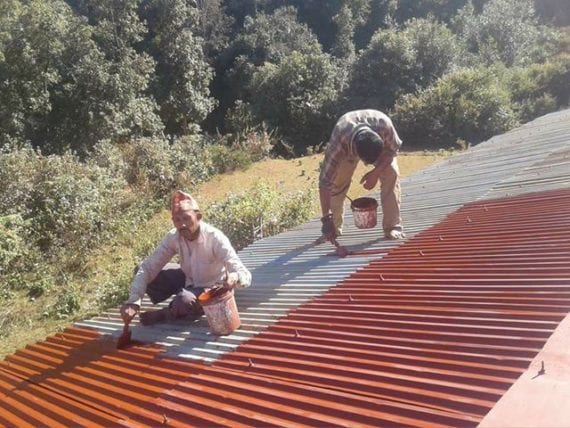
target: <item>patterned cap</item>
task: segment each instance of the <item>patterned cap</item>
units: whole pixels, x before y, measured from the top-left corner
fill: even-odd
[[[198,211],[200,210],[197,202],[191,195],[180,190],[178,190],[173,193],[171,200],[171,212],[173,213],[181,209],[187,210],[188,209]]]

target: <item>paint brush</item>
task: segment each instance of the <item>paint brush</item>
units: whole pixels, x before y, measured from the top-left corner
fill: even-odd
[[[121,336],[118,338],[117,345],[117,349],[123,349],[130,345],[131,343],[131,331],[129,328],[129,323],[125,322]]]

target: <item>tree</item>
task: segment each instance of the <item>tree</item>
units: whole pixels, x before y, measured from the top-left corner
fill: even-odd
[[[364,24],[355,30],[355,46],[358,51],[365,49],[368,45],[372,37],[378,30],[388,28],[393,25],[395,13],[398,5],[398,0],[376,0],[371,2],[370,7],[370,12],[368,18]]]
[[[0,144],[30,142],[47,153],[62,153],[70,148],[84,154],[99,140],[107,138],[113,139],[158,132],[163,126],[155,113],[156,105],[145,93],[153,66],[152,59],[135,51],[129,44],[139,40],[136,36],[139,26],[135,25],[136,30],[117,29],[113,37],[109,37],[111,19],[105,19],[102,13],[93,17],[94,26],[88,24],[88,20],[75,14],[64,1],[31,0],[12,10],[11,14],[1,16],[2,39],[0,61]],[[119,27],[129,19],[120,19],[116,22]],[[121,35],[125,36],[129,43],[121,39]],[[99,28],[97,18],[104,26]],[[84,2],[76,7],[88,4]]]
[[[222,0],[224,9],[226,10],[227,15],[231,17],[234,23],[233,27],[235,32],[238,32],[243,27],[246,17],[255,17],[259,11],[263,13],[266,0]]]
[[[202,122],[215,106],[215,101],[210,95],[209,86],[214,74],[208,64],[202,48],[204,39],[193,34],[200,31],[199,11],[183,0],[150,0],[144,5],[143,16],[149,25],[149,36],[147,42],[148,50],[152,55],[156,63],[156,68],[151,86],[151,91],[160,106],[160,115],[169,134],[188,134],[192,125]]]
[[[64,126],[57,120],[60,114],[57,108],[57,98],[69,83],[77,64],[85,58],[97,55],[96,45],[90,40],[90,31],[82,20],[74,16],[65,3],[57,1],[34,0],[17,6],[8,14],[0,15],[2,37],[0,65],[0,144],[29,142],[48,151],[58,151],[64,145],[75,145],[58,137],[65,132]]]
[[[362,52],[353,65],[348,88],[346,94],[348,108],[368,108],[389,109],[399,96],[426,87],[448,70],[455,64],[459,50],[456,38],[446,26],[431,19],[415,19],[408,22],[402,30],[395,28],[380,30],[376,33],[367,49]]]
[[[451,19],[469,0],[399,0],[397,8],[395,12],[395,17],[398,22],[402,23],[414,18],[425,18],[431,15],[440,20],[448,23]],[[477,0],[478,3],[481,4],[489,0]]]
[[[232,34],[232,26],[234,19],[226,14],[223,0],[202,0],[197,2],[197,7],[199,15],[198,29],[194,32],[200,36],[203,41],[203,47],[204,53],[210,64],[214,65],[219,54],[229,45]]]
[[[223,85],[219,87],[218,97],[222,114],[239,99],[247,103],[252,99],[249,90],[253,76],[257,68],[267,63],[278,64],[294,51],[310,55],[317,55],[321,53],[321,47],[316,37],[307,26],[298,22],[295,9],[289,7],[278,9],[269,15],[261,13],[254,18],[248,17],[241,32],[220,59],[220,68],[225,71],[222,77]]]
[[[456,32],[467,47],[468,51],[476,55],[474,61],[489,64],[500,61],[509,67],[515,65],[524,65],[547,58],[551,50],[545,41],[556,35],[549,35],[544,27],[539,27],[532,0],[492,0],[484,5],[482,13],[477,14],[472,4],[467,4],[458,14],[453,23]]]
[[[499,75],[503,71],[486,68],[465,68],[446,74],[431,86],[414,94],[405,95],[398,99],[391,116],[399,131],[401,137],[410,147],[452,147],[460,141],[473,144],[483,141],[491,136],[505,132],[517,124],[517,117],[512,108],[510,94],[503,84]]]
[[[355,55],[354,32],[356,27],[352,11],[348,5],[344,5],[341,9],[338,14],[333,17],[333,21],[336,25],[337,29],[337,36],[334,45],[331,50],[331,53],[338,58],[345,58],[350,60]]]
[[[266,10],[289,6],[296,8],[299,21],[308,25],[312,32],[316,34],[319,41],[323,47],[323,50],[341,58],[350,57],[354,52],[354,35],[356,31],[366,24],[371,10],[372,0],[268,0]]]
[[[76,10],[87,18],[92,30],[92,38],[103,53],[106,61],[100,74],[96,76],[97,92],[89,94],[95,98],[102,93],[102,99],[96,99],[103,111],[99,114],[105,118],[105,126],[109,138],[127,138],[134,136],[152,135],[162,131],[163,125],[156,113],[158,109],[156,102],[148,93],[148,87],[154,71],[155,64],[151,57],[138,49],[147,31],[145,24],[139,17],[138,12],[141,0],[70,0]],[[82,88],[92,89],[92,82],[87,82]],[[87,69],[86,74],[91,74]]]
[[[562,26],[566,26],[570,25],[570,3],[566,0],[535,0],[534,5],[539,16],[546,22],[551,22],[556,25]]]
[[[251,88],[252,110],[258,121],[265,123],[279,132],[289,144],[295,147],[298,153],[302,153],[307,147],[317,145],[325,140],[336,116],[334,108],[339,89],[343,84],[342,69],[336,65],[330,56],[326,54],[311,55],[294,52],[278,64],[267,63],[255,71]]]

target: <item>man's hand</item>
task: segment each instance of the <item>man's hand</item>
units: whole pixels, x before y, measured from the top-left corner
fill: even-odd
[[[130,303],[126,303],[121,306],[120,311],[123,321],[127,324],[131,322],[134,317],[140,310],[140,306],[136,304]]]
[[[239,284],[239,276],[237,272],[228,273],[223,285],[226,289],[230,290],[235,288],[240,285]]]
[[[323,236],[325,236],[327,240],[333,242],[335,241],[337,236],[336,231],[336,229],[333,221],[332,214],[327,214],[329,215],[326,215],[321,218],[322,226],[321,231]]]
[[[363,184],[363,187],[367,190],[371,190],[375,187],[378,182],[379,178],[375,170],[371,170],[364,175],[360,181],[360,184]]]

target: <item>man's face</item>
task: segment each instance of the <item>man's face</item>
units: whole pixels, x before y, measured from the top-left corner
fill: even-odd
[[[200,221],[202,217],[201,213],[192,209],[187,208],[186,209],[182,203],[181,207],[172,214],[172,221],[175,227],[179,232],[182,236],[188,239],[194,239],[199,228]]]

